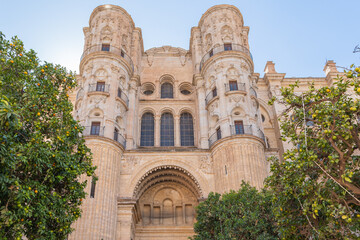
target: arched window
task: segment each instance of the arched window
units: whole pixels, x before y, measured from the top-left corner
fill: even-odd
[[[174,121],[173,117],[171,113],[163,113],[161,117],[161,132],[160,130],[161,138],[161,146],[174,146]]]
[[[141,121],[141,137],[140,146],[154,146],[154,116],[153,114],[148,112],[148,113],[143,114]]]
[[[181,142],[181,146],[194,146],[194,136],[193,119],[191,114],[186,112],[184,113],[182,113],[180,117],[180,128]]]
[[[161,98],[173,98],[173,87],[171,83],[167,82],[166,82],[161,85]]]

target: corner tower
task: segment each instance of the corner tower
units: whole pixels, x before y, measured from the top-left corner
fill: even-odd
[[[141,33],[140,29],[136,28],[131,17],[123,8],[112,5],[103,5],[94,9],[90,17],[89,26],[84,28],[85,42],[84,49],[80,64],[80,74],[77,79],[79,84],[75,104],[74,116],[86,128],[83,132],[88,147],[92,150],[94,163],[97,167],[96,173],[99,178],[95,186],[89,178],[86,190],[91,195],[84,200],[82,217],[75,225],[76,230],[69,239],[115,239],[116,233],[117,211],[117,196],[119,185],[118,181],[120,177],[120,160],[126,147],[131,148],[133,132],[125,129],[133,130],[132,121],[136,104],[135,99],[139,78],[137,76],[141,54],[143,50]]]
[[[254,186],[261,187],[264,179],[267,175],[267,164],[265,160],[264,148],[266,144],[262,126],[261,115],[257,98],[257,83],[259,75],[254,72],[254,65],[248,42],[249,27],[244,26],[242,15],[236,7],[229,5],[218,5],[206,10],[199,22],[198,27],[193,27],[190,45],[194,64],[194,83],[197,87],[199,114],[201,120],[200,133],[202,141],[200,145],[204,148],[209,147],[214,164],[215,191],[221,193],[234,189],[238,189],[243,179]]]

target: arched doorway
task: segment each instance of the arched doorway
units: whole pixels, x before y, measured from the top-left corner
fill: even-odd
[[[193,234],[193,226],[195,218],[195,208],[202,197],[202,192],[197,181],[189,172],[182,168],[175,166],[161,166],[150,170],[139,180],[135,188],[133,199],[136,199],[138,211],[140,216],[140,221],[136,224],[135,239],[186,239]]]

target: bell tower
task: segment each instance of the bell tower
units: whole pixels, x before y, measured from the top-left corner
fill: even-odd
[[[238,189],[242,180],[248,181],[253,185],[259,188],[267,174],[267,166],[264,153],[265,142],[257,93],[257,82],[259,75],[254,72],[254,65],[248,42],[249,27],[244,26],[242,15],[236,7],[229,5],[218,5],[207,10],[200,20],[198,26],[192,29],[191,48],[193,52],[194,69],[196,73],[194,77],[194,84],[197,88],[199,111],[200,115],[203,119],[200,131],[203,140],[202,147],[206,148],[208,144],[214,164],[214,169],[216,182],[215,191],[222,193],[231,189]],[[208,143],[204,141],[208,136]]]

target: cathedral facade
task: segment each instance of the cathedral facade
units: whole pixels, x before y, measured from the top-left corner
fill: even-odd
[[[324,71],[326,76],[322,78],[285,78],[285,73],[277,73],[272,62],[266,63],[264,78],[254,71],[254,64],[248,41],[249,27],[245,26],[242,15],[236,7],[229,5],[218,5],[210,8],[202,16],[197,26],[191,29],[189,50],[170,46],[155,47],[144,51],[141,29],[136,27],[130,15],[121,6],[103,5],[94,9],[90,17],[89,26],[84,28],[85,41],[84,50],[80,63],[80,73],[77,77],[78,87],[72,98],[74,105],[74,116],[85,128],[83,134],[93,154],[93,162],[97,167],[96,174],[99,179],[95,185],[89,178],[86,190],[89,194],[84,201],[82,217],[74,225],[75,231],[68,239],[139,240],[186,239],[194,234],[195,208],[211,192],[222,193],[238,189],[243,180],[260,189],[269,172],[269,165],[265,158],[272,156],[280,156],[288,146],[280,140],[280,132],[277,117],[284,108],[278,105],[270,106],[266,103],[273,96],[279,96],[280,88],[300,80],[300,89],[306,90],[308,82],[314,82],[318,86],[331,85],[338,72],[333,61],[327,61]]]

